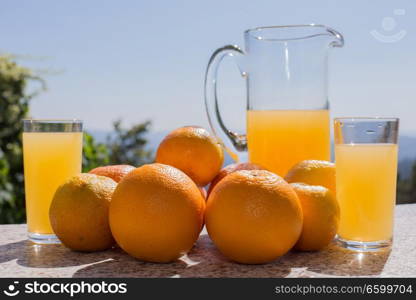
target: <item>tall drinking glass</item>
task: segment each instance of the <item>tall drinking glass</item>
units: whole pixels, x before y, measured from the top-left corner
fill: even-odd
[[[344,42],[341,34],[331,28],[321,25],[313,24],[309,25],[295,25],[262,27],[246,30],[244,34],[245,40],[245,50],[231,44],[215,50],[208,64],[205,80],[205,100],[208,117],[213,131],[235,158],[248,147],[249,161],[259,164],[282,176],[297,162],[307,159],[330,160],[330,136],[329,103],[327,93],[327,70],[329,49],[343,46]],[[217,74],[221,61],[228,56],[234,57],[246,82],[247,92],[247,111],[246,115],[247,135],[234,132],[227,128],[221,116],[219,102],[217,96]]]
[[[396,198],[397,167],[398,161],[398,144],[397,146],[399,120],[395,118],[335,118],[334,123],[336,175],[336,195],[340,205],[341,215],[337,239],[340,244],[346,248],[358,250],[374,250],[390,246],[392,241],[394,209]]]
[[[49,221],[49,210],[50,204],[57,187],[63,183],[69,178],[74,175],[81,172],[82,154],[82,121],[78,120],[45,120],[27,119],[23,121],[23,144],[26,209],[29,239],[37,243],[55,243],[60,242],[54,234]]]

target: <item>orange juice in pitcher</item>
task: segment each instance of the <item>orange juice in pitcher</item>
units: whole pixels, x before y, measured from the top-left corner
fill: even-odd
[[[309,159],[330,160],[330,149],[329,110],[249,110],[247,113],[247,136],[250,162],[256,163],[265,166],[271,171],[276,173],[283,177],[291,167],[299,161]]]
[[[205,100],[208,117],[212,130],[232,154],[248,151],[249,161],[263,166],[281,176],[285,176],[287,171],[295,164],[305,159],[330,160],[330,139],[329,106],[327,87],[328,50],[333,47],[342,47],[344,43],[342,35],[329,27],[311,24],[313,25],[299,25],[260,27],[245,31],[245,50],[230,44],[214,52],[208,64],[205,80]],[[247,135],[238,133],[227,128],[226,123],[222,118],[217,94],[217,73],[220,62],[227,56],[234,57],[242,75],[246,80],[247,94],[247,117],[246,125]]]

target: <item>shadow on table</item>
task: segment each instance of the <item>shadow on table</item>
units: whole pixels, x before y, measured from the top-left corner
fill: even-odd
[[[120,249],[114,250],[112,259],[87,266],[74,273],[73,277],[80,277],[84,278],[93,277],[164,277],[174,277],[181,273],[188,265],[182,260],[178,260],[172,263],[164,264],[166,263],[149,263],[140,261],[126,254]]]
[[[50,268],[75,266],[94,263],[108,259],[112,257],[112,251],[107,251],[92,253],[87,253],[75,252],[68,249],[61,245],[51,244],[53,245],[41,245],[35,244],[26,239],[21,241],[2,245],[0,245],[0,263],[1,263],[16,259],[18,264],[27,267],[31,267]]]
[[[213,245],[208,236],[204,235],[199,238],[195,246],[187,256],[183,257],[175,262],[166,264],[160,263],[150,263],[142,262],[127,255],[120,250],[118,254],[114,259],[90,265],[78,270],[72,277],[135,277],[144,278],[148,277],[152,278],[157,277],[277,277],[286,275],[287,271],[280,272],[275,269],[266,274],[264,270],[268,268],[272,269],[272,264],[262,265],[243,265],[232,262],[223,257]]]
[[[198,251],[198,247],[189,254],[190,259],[201,262],[186,269],[179,276],[186,277],[198,276],[205,277],[214,275],[214,277],[308,277],[321,276],[325,277],[330,276],[377,276],[381,273],[390,254],[390,250],[374,253],[357,253],[332,244],[322,251],[310,252],[300,252],[292,251],[279,259],[271,263],[260,265],[244,265],[231,262],[225,258],[215,249],[209,249],[210,254],[202,253],[205,251]],[[210,245],[214,248],[208,236],[204,236],[205,241],[202,243]]]
[[[290,268],[292,268],[293,275],[302,277],[302,274],[309,276],[376,276],[381,274],[387,261],[391,251],[390,249],[382,250],[378,252],[356,252],[339,247],[334,244],[332,244],[323,250],[315,252],[301,252],[293,251],[291,252],[283,258],[281,263]]]
[[[260,265],[245,265],[232,262],[223,257],[214,246],[207,235],[203,235],[190,253],[176,262],[168,264],[145,263],[130,257],[118,249],[112,259],[84,267],[75,273],[73,277],[276,277],[353,276],[376,276],[381,273],[388,258],[390,251],[386,251],[374,253],[357,253],[332,245],[324,250],[317,252],[291,252],[272,263]]]
[[[47,268],[77,266],[88,265],[77,270],[73,277],[293,277],[328,276],[376,276],[381,273],[391,251],[360,253],[354,252],[332,245],[322,251],[314,252],[291,252],[272,263],[261,265],[245,265],[232,262],[223,257],[212,243],[207,235],[202,235],[189,254],[174,263],[166,264],[146,263],[132,258],[119,249],[92,253],[74,252],[61,245],[37,245],[25,240],[0,246],[0,263],[16,259],[19,265],[36,268],[36,267]]]

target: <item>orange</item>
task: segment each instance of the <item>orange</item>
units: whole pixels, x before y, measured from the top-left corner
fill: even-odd
[[[327,188],[320,186],[313,186],[300,183],[293,183],[292,186],[297,194],[301,204],[303,213],[303,226],[301,235],[295,246],[295,249],[305,251],[313,251],[322,249],[332,241],[337,231],[340,217],[340,211],[338,203],[332,191]]]
[[[109,177],[113,179],[114,181],[118,182],[127,174],[131,171],[135,169],[136,168],[130,165],[108,165],[110,166],[105,166],[94,168],[87,173],[94,174]]]
[[[207,192],[205,188],[203,187],[199,187],[201,186],[198,187],[201,193],[201,194],[205,200],[207,197]]]
[[[300,235],[302,228],[302,210],[297,195],[291,186],[279,176],[266,170],[241,170],[228,175],[215,186],[208,199],[205,217],[206,226],[210,237],[214,243],[223,254],[230,259],[240,263],[251,264],[258,264],[272,261],[288,252],[294,246]]]
[[[336,187],[335,180],[335,164],[328,161],[316,160],[305,160],[298,163],[289,170],[285,177],[285,180],[290,183],[305,183],[311,185],[320,185],[328,188],[335,194]]]
[[[222,169],[220,171],[212,181],[209,187],[208,191],[208,195],[209,195],[217,183],[221,180],[227,175],[240,170],[265,170],[265,168],[257,164],[247,162],[245,163],[237,163],[228,165]]]
[[[196,185],[185,173],[171,166],[156,163],[142,166],[127,174],[119,183],[112,198],[109,216],[111,230],[115,239],[120,247],[129,254],[143,261],[158,262],[168,262],[173,261],[189,251],[197,239],[203,223],[203,217],[205,206],[205,201]]]
[[[108,220],[108,215],[111,198],[117,184],[115,181],[107,177],[90,174],[80,174],[71,178],[58,188],[54,195],[49,212],[50,221],[54,232],[63,244],[67,247],[73,250],[84,251],[96,251],[108,249],[115,243],[111,233]]]
[[[175,130],[169,133],[163,140],[158,147],[156,155],[156,162],[170,165],[179,169],[186,173],[198,186],[206,186],[216,176],[222,166],[224,157],[221,145],[218,142],[206,129],[194,126],[187,126]]]

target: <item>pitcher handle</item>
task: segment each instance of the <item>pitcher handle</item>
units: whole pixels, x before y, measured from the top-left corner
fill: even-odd
[[[237,152],[247,151],[247,142],[246,135],[231,131],[225,125],[220,113],[217,94],[217,81],[218,69],[224,57],[229,56],[243,56],[246,54],[237,45],[227,45],[216,50],[211,56],[208,63],[205,75],[204,91],[205,97],[205,105],[210,126],[213,132],[222,144],[225,149],[235,161],[239,160]],[[226,138],[230,140],[235,151],[229,148],[225,143]],[[242,76],[245,77],[245,73],[241,71],[240,65],[237,63]],[[222,130],[225,135],[225,139],[220,136]]]

